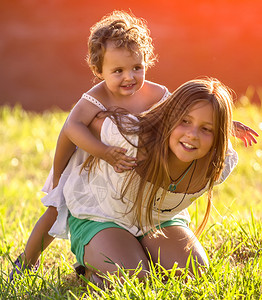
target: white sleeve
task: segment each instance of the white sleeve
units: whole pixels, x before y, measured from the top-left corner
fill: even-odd
[[[216,184],[219,184],[225,181],[230,174],[238,163],[238,156],[237,152],[233,149],[231,142],[229,141],[228,145],[228,149],[226,155],[224,168],[220,177]]]
[[[104,144],[108,145],[121,147],[126,149],[127,151],[125,154],[129,156],[133,156],[136,157],[137,153],[137,148],[131,145],[128,141],[130,141],[133,145],[137,146],[138,144],[138,135],[134,134],[128,135],[126,140],[123,136],[122,136],[118,129],[117,125],[109,118],[107,117],[104,121],[101,130],[101,140]]]

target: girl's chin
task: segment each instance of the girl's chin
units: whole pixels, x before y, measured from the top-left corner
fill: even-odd
[[[190,163],[194,160],[198,159],[198,158],[194,156],[189,156],[191,157],[187,156],[182,155],[184,156],[180,155],[182,156],[177,156],[177,157],[181,162],[186,163]]]

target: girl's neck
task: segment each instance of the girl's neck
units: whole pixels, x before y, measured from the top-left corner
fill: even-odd
[[[145,108],[142,106],[144,106],[143,101],[140,101],[140,97],[141,98],[143,93],[141,89],[135,92],[134,94],[130,95],[121,95],[112,93],[107,87],[104,81],[103,83],[103,94],[102,98],[105,99],[107,107],[109,108],[112,107],[120,107],[127,110],[131,113],[136,113],[140,112],[141,108]]]
[[[181,174],[191,165],[192,161],[186,162],[184,162],[180,160],[170,151],[169,155],[168,160],[169,176],[172,178],[176,178]]]
[[[90,94],[104,105],[108,109],[111,107],[120,107],[127,110],[131,113],[136,114],[143,112],[147,110],[163,98],[164,94],[166,93],[166,89],[159,85],[145,80],[144,85],[137,91],[132,95],[129,96],[117,97],[109,91],[104,81],[99,83],[90,90]]]

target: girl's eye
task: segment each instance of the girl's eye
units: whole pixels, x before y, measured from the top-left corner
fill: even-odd
[[[136,66],[135,68],[134,66],[134,71],[137,71],[141,69],[141,66]]]
[[[122,70],[120,69],[118,69],[113,72],[118,74],[122,72]]]
[[[212,129],[205,127],[201,128],[204,129],[202,130],[209,133],[212,132]]]
[[[189,124],[189,121],[185,119],[184,120],[183,118],[182,123],[187,124]]]

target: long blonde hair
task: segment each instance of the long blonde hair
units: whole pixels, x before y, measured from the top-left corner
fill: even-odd
[[[146,155],[144,160],[139,163],[140,173],[144,175],[139,177],[135,171],[130,172],[127,180],[123,183],[121,194],[121,199],[123,199],[128,190],[137,185],[136,192],[134,196],[134,204],[132,208],[135,212],[136,220],[142,229],[142,219],[145,218],[147,224],[155,231],[155,226],[152,220],[152,212],[157,191],[162,187],[164,187],[160,202],[161,204],[166,194],[166,190],[170,182],[168,163],[169,138],[173,130],[194,105],[200,101],[206,101],[213,105],[214,139],[213,144],[209,152],[205,157],[207,161],[206,168],[201,174],[199,181],[204,182],[209,182],[208,189],[208,199],[206,212],[202,222],[195,232],[197,236],[201,234],[207,222],[210,213],[212,196],[212,191],[214,184],[219,178],[223,168],[228,146],[228,141],[232,128],[232,92],[218,80],[210,78],[198,79],[189,81],[179,87],[167,100],[160,104],[155,106],[150,110],[137,116],[139,121],[127,117],[126,113],[122,113],[118,110],[113,112],[107,112],[107,115],[116,123],[121,134],[128,140],[128,134],[139,134],[140,143],[138,147],[145,151]],[[142,215],[143,207],[146,207],[146,216]],[[85,166],[92,166],[89,159]]]

